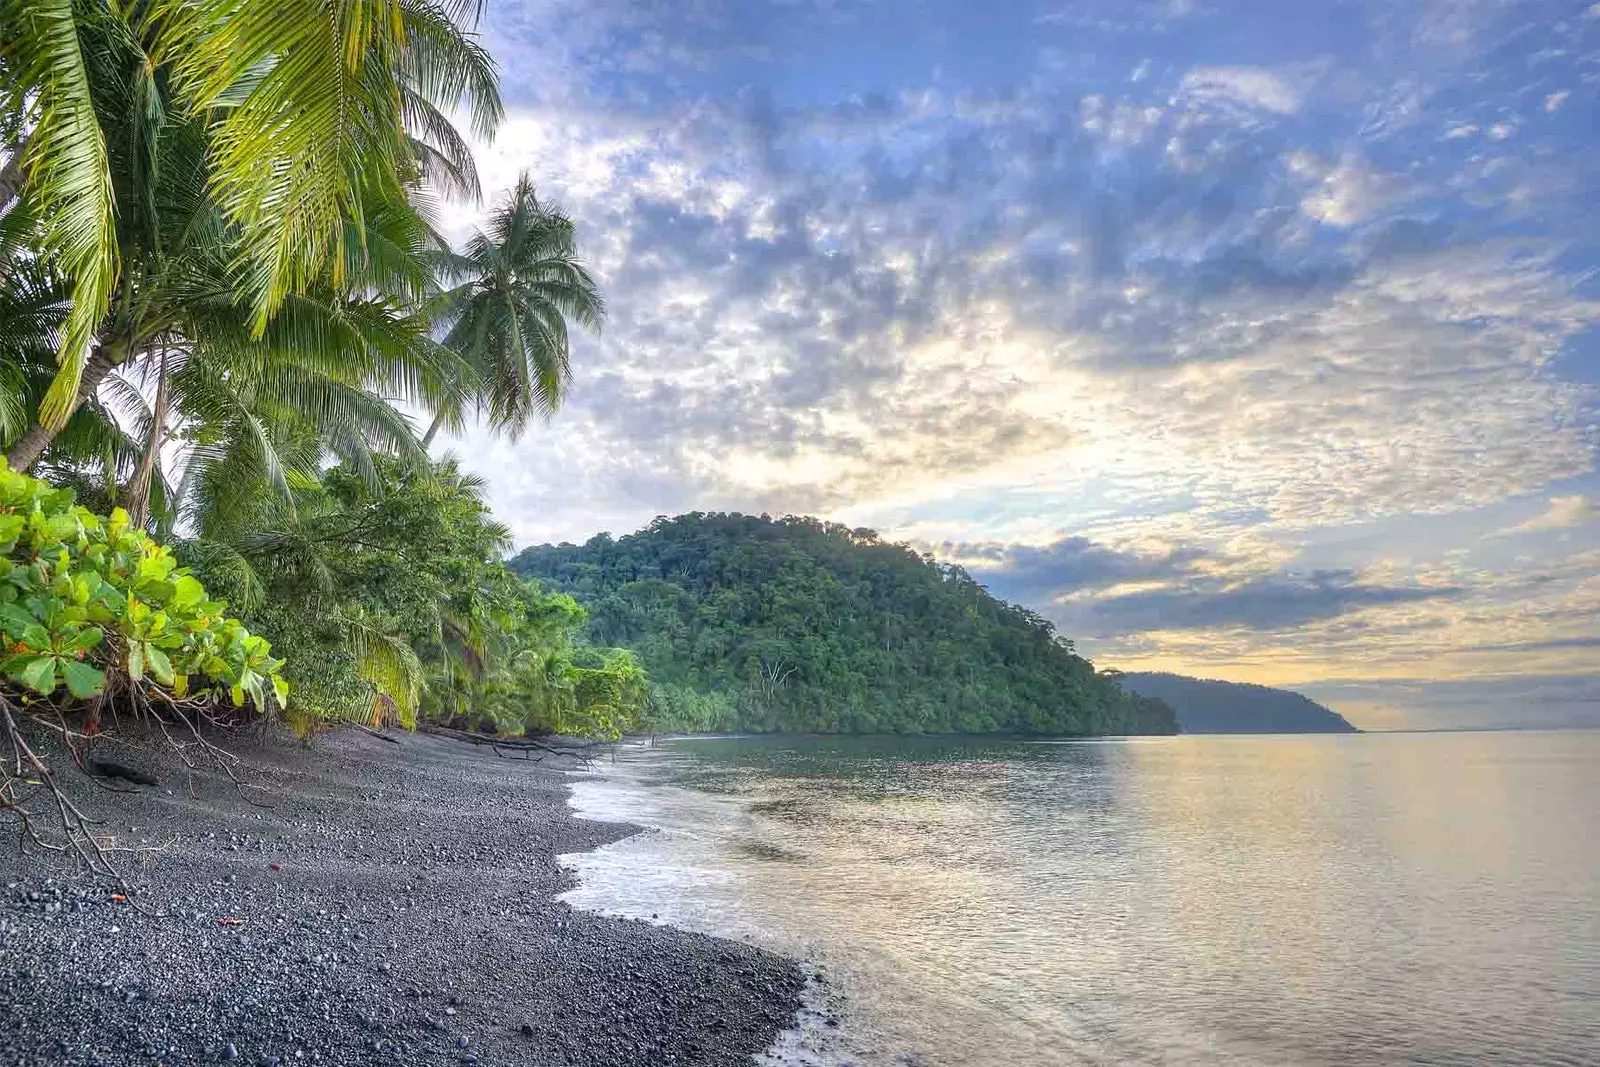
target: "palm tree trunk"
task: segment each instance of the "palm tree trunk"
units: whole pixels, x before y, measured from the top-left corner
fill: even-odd
[[[144,452],[139,465],[125,489],[123,494],[131,525],[138,529],[144,527],[149,515],[149,499],[152,480],[165,432],[168,402],[167,389],[167,353],[163,347],[159,360],[157,389],[152,411],[152,421]]]
[[[8,466],[14,471],[25,472],[35,463],[54,438],[58,431],[46,429],[35,420],[24,434],[14,442],[6,457]],[[78,409],[86,399],[94,394],[100,384],[115,366],[105,353],[104,346],[98,346],[90,355],[86,363],[69,416]]]
[[[9,154],[6,164],[0,170],[0,207],[4,206],[16,196],[20,194],[25,178],[22,166],[22,160],[29,142],[25,139],[15,144],[7,146]]]
[[[445,417],[445,413],[442,410],[437,413],[421,441],[424,451],[430,446],[437,433],[441,427]]]

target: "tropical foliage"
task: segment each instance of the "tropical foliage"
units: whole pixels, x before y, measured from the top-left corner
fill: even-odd
[[[224,703],[234,709],[263,711],[286,706],[290,690],[268,642],[225,613],[226,605],[211,598],[202,583],[118,509],[105,520],[76,503],[74,493],[8,470],[0,462],[0,625],[7,642],[0,664],[0,693],[17,705],[95,700],[127,694],[136,709],[151,702]]]
[[[288,661],[284,671],[298,693],[293,722],[304,729],[326,721],[393,721],[413,727],[419,719],[509,734],[558,732],[612,738],[631,726],[643,699],[643,681],[630,655],[619,650],[587,648],[574,641],[587,617],[572,599],[518,580],[501,559],[511,540],[484,503],[482,481],[461,473],[453,459],[425,466],[379,457],[374,482],[347,466],[332,467],[318,480],[297,480],[288,499],[263,493],[202,516],[204,536],[179,542],[177,550],[213,586],[243,604],[246,623],[273,636]]]
[[[476,414],[509,435],[557,407],[571,370],[568,326],[598,328],[604,304],[578,253],[573,224],[523,180],[458,253],[432,227],[435,197],[480,195],[471,151],[453,116],[487,139],[502,115],[493,63],[473,33],[481,6],[449,0],[70,0],[0,0],[0,442],[13,470],[38,474],[84,527],[137,541],[145,568],[169,567],[178,602],[138,594],[122,629],[82,624],[110,609],[87,593],[66,615],[40,601],[49,643],[21,645],[7,662],[19,684],[89,699],[148,701],[200,675],[253,698],[260,684],[290,685],[289,717],[305,733],[331,720],[435,721],[509,731],[575,730],[611,736],[632,723],[644,686],[631,656],[574,643],[582,609],[517,581],[500,561],[510,542],[483,505],[480,485],[448,463],[431,464],[407,409],[456,428]],[[216,663],[170,641],[190,607],[216,622]],[[189,603],[203,586],[231,603],[232,622],[208,596]],[[287,660],[264,673],[267,637]],[[140,625],[169,627],[144,640]]]
[[[1171,713],[1100,676],[1037,616],[992,599],[966,575],[862,532],[800,519],[689,515],[628,538],[529,551],[508,568],[509,532],[491,516],[479,481],[426,451],[436,432],[477,422],[513,438],[560,406],[571,376],[572,331],[599,329],[605,302],[579,255],[574,223],[522,179],[458,249],[433,226],[436,197],[480,195],[467,135],[488,139],[502,116],[494,65],[476,37],[476,0],[0,0],[0,524],[0,747],[0,806],[29,823],[17,782],[45,782],[82,857],[99,855],[95,839],[18,729],[19,718],[77,740],[123,709],[187,725],[204,752],[201,726],[281,713],[306,736],[329,722],[432,724],[502,734],[563,733],[612,738],[633,729],[1000,730],[1053,733],[1170,731]]]
[[[13,468],[26,470],[111,371],[199,344],[232,353],[248,340],[326,362],[337,357],[325,343],[335,325],[393,327],[406,297],[426,283],[414,253],[429,234],[415,191],[425,178],[444,188],[476,186],[469,149],[443,114],[460,105],[481,135],[491,133],[501,114],[493,63],[465,26],[476,6],[420,0],[160,0],[128,4],[100,0],[4,0],[0,5],[0,110],[11,117],[0,204],[19,194],[36,226],[36,248],[55,277],[62,305],[54,347],[57,367],[38,402],[31,427],[9,446]],[[286,311],[288,320],[276,336],[268,328]],[[419,386],[414,368],[400,379]]]
[[[857,732],[1012,732],[1034,734],[1172,733],[1177,727],[1167,705],[1129,693],[1078,655],[1047,620],[1024,608],[996,600],[963,570],[880,539],[874,532],[806,519],[696,513],[653,522],[645,531],[615,540],[602,534],[584,544],[532,547],[511,562],[514,569],[575,597],[589,608],[588,638],[598,643],[634,647],[650,678],[649,720],[662,729]]]

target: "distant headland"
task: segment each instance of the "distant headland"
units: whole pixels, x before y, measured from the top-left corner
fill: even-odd
[[[1176,712],[1181,733],[1355,733],[1359,730],[1335,711],[1292,691],[1251,684],[1201,679],[1160,672],[1129,672],[1120,675],[1124,688],[1138,695],[1162,700]]]

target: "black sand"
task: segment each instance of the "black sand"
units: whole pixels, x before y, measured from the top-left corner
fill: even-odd
[[[151,918],[112,900],[113,887],[0,847],[0,1064],[332,1064],[743,1065],[791,1023],[802,978],[793,963],[756,949],[664,927],[579,913],[552,899],[571,883],[555,857],[625,837],[633,828],[575,820],[567,811],[565,774],[551,766],[504,759],[454,742],[413,735],[397,746],[352,730],[320,739],[312,750],[281,740],[244,750],[270,809],[251,806],[218,774],[195,775],[196,800],[188,796],[182,765],[160,746],[101,745],[97,754],[153,772],[161,784],[127,796],[102,793],[70,767],[63,775],[123,844],[166,844],[165,851],[132,864],[138,900],[161,914]]]

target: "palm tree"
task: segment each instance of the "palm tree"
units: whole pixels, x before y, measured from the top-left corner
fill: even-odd
[[[459,401],[440,405],[422,443],[428,446],[443,425],[459,430],[469,401],[487,416],[491,429],[517,437],[535,414],[548,415],[559,406],[570,378],[568,320],[590,330],[598,330],[605,314],[604,301],[590,272],[578,260],[574,224],[564,213],[539,201],[526,174],[489,218],[487,230],[477,232],[460,254],[446,252],[438,257],[438,273],[444,281],[458,283],[444,291],[433,304],[439,321],[447,327],[443,345],[457,353],[470,369],[470,379],[460,382]]]
[[[50,261],[40,258],[33,247],[34,221],[25,206],[19,205],[0,216],[0,447],[24,432],[58,370],[55,363],[56,339],[70,308],[66,285]],[[135,471],[143,438],[125,430],[112,409],[97,397],[80,406],[56,437],[41,476],[58,485],[73,485],[86,503],[108,509],[116,499],[119,485]],[[155,477],[148,488],[163,497],[166,486]]]
[[[9,447],[11,467],[26,470],[113,371],[197,342],[186,303],[198,294],[242,324],[244,341],[264,340],[275,319],[297,298],[337,302],[368,294],[373,276],[419,271],[393,262],[375,273],[369,260],[384,257],[387,231],[411,215],[407,192],[423,178],[444,189],[477,189],[470,152],[443,112],[463,104],[478,135],[488,136],[502,115],[493,62],[467,29],[480,13],[472,0],[152,0],[132,4],[100,0],[0,0],[0,113],[24,116],[0,129],[7,160],[0,170],[0,210],[24,205],[38,222],[37,247],[63,278],[70,299],[56,339],[57,372],[38,405],[36,419]]]
[[[152,486],[163,487],[158,464],[163,449],[186,438],[191,462],[219,449],[232,456],[233,486],[287,493],[286,470],[314,473],[326,450],[358,468],[371,469],[371,449],[422,459],[408,421],[381,395],[384,391],[417,397],[446,397],[461,372],[458,358],[430,338],[426,320],[411,308],[424,289],[423,253],[434,244],[430,231],[406,204],[366,207],[361,248],[350,225],[348,276],[373,295],[339,294],[329,286],[288,299],[259,339],[252,340],[248,313],[227,283],[226,245],[215,239],[224,227],[201,179],[204,163],[194,152],[204,141],[169,130],[158,163],[166,180],[155,185],[155,208],[141,221],[138,204],[129,209],[128,229],[142,222],[147,232],[127,245],[139,254],[140,300],[134,319],[149,344],[143,354],[106,373],[96,389],[138,437],[131,447],[120,447],[117,473],[104,479],[109,501],[123,503],[137,525],[145,525]],[[0,361],[7,360],[6,321],[17,321],[11,369],[29,384],[18,407],[29,411],[52,377],[42,336],[59,318],[60,297],[44,284],[23,285],[46,261],[20,256],[12,294],[0,289]],[[68,438],[51,434],[51,475],[69,480],[82,455],[64,453],[62,445],[83,439],[81,430]],[[277,455],[273,436],[284,426],[315,432],[307,447],[287,457]],[[68,428],[106,411],[100,399],[92,396],[69,421]],[[14,435],[18,419],[0,408],[0,444]],[[0,238],[6,223],[23,213],[15,210],[0,220]],[[241,462],[263,477],[242,478]]]

